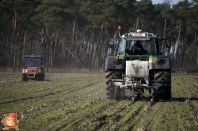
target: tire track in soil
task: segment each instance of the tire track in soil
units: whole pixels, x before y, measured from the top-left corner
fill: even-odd
[[[104,128],[105,124],[108,124],[107,119],[110,121],[116,121],[120,119],[120,115],[118,115],[114,116],[114,115],[119,113],[126,109],[127,107],[128,106],[124,103],[118,103],[112,102],[115,103],[115,106],[111,106],[111,105],[106,107],[105,109],[101,110],[101,111],[99,114],[98,112],[96,116],[95,114],[93,118],[88,118],[90,122],[91,121],[92,124],[89,125],[91,126],[96,123],[100,123],[98,124],[94,127],[94,130],[98,130],[100,131],[103,126]],[[114,111],[114,112],[109,114],[107,113],[111,112]],[[83,122],[82,120],[79,124]],[[115,109],[116,111],[113,110]]]
[[[53,95],[57,93],[59,93],[63,91],[58,91],[56,92],[50,93],[45,95],[37,96],[33,96],[35,97],[31,96],[26,98],[17,99],[4,102],[0,103],[0,105],[5,104],[12,103],[16,103],[18,101],[22,101],[31,100],[37,98],[41,98]]]
[[[72,118],[67,122],[65,123],[61,126],[55,129],[58,130],[63,130],[68,128],[71,129],[75,130],[79,130],[78,127],[80,126],[75,126],[73,125],[78,125],[83,122],[86,120],[84,119],[91,119],[92,117],[95,119],[96,116],[93,116],[93,111],[94,112],[97,111],[97,114],[100,115],[102,114],[99,114],[110,106],[114,107],[113,106],[117,103],[109,101],[111,103],[106,102],[108,103],[101,103],[101,106],[97,107],[93,105],[91,106],[93,107],[85,107],[85,110],[81,110],[80,115],[77,111],[75,114],[71,114]],[[64,121],[62,120],[64,119],[60,120],[60,121]],[[86,124],[85,122],[82,126],[85,124]],[[81,115],[82,114],[84,115]],[[73,127],[70,127],[71,126]]]
[[[74,103],[78,104],[79,102],[78,103],[79,98],[75,97],[73,97],[73,94],[67,94],[69,95],[65,96],[65,98],[57,99],[52,99],[54,100],[48,99],[50,100],[49,102],[45,102],[42,104],[34,106],[32,106],[32,109],[24,109],[18,112],[25,114],[23,113],[27,114],[25,113],[30,113],[30,112],[39,110],[43,108],[49,108],[51,106],[60,106],[61,103],[63,107],[63,105],[66,106],[70,106],[70,104]],[[76,108],[75,110],[71,110],[68,112],[66,113],[71,114],[75,113],[81,109],[82,108]],[[38,115],[42,115],[43,113],[44,112],[40,111],[39,114],[37,112],[37,116]],[[88,85],[85,87],[89,87]],[[82,102],[81,100],[80,104]],[[87,101],[86,99],[85,101]]]
[[[136,105],[135,104],[137,103],[132,103],[128,108],[128,109],[131,108],[126,114],[126,112],[122,115],[126,116],[119,120],[118,126],[117,124],[115,130],[133,130],[134,127],[136,123],[138,123],[141,117],[141,116],[140,112],[141,113],[143,108],[145,107],[145,103],[143,101],[143,103]],[[135,108],[132,107],[135,106]],[[109,128],[110,130],[110,127]]]
[[[148,118],[148,113],[149,115],[151,111],[151,107],[156,104],[153,100],[153,97],[148,103],[146,107],[144,108],[144,112],[141,116],[141,121],[140,119],[139,127],[136,129],[139,131],[149,131],[151,130],[147,129],[151,122],[152,121],[148,120],[149,116]]]
[[[32,106],[32,109],[24,109],[18,112],[21,114],[25,114],[26,115],[32,112],[34,114],[36,114],[33,112],[40,110],[37,114],[36,112],[37,116],[43,115],[43,111],[41,111],[44,107],[45,111],[46,109],[50,112],[51,112],[50,110],[50,106],[59,106],[59,108],[61,103],[66,103],[63,105],[68,106],[71,104],[71,103],[78,102],[76,101],[80,99],[75,97],[73,99],[72,95],[74,95],[70,93],[70,95],[69,93],[66,97],[65,95],[65,98],[57,99],[53,99],[49,101],[51,102],[44,102],[43,104]],[[66,113],[70,114],[74,114],[79,110],[83,108],[76,108],[75,110],[71,110],[68,112]],[[93,83],[85,86],[84,87],[84,88],[89,87],[93,85]],[[69,102],[70,104],[68,104],[68,102],[65,101],[71,101]],[[32,118],[34,116],[36,116],[34,115],[32,116],[30,117]],[[82,88],[81,91],[83,90]]]
[[[98,119],[100,123],[99,125],[95,127],[95,130],[101,131],[99,130],[104,130],[103,128],[105,127],[105,131],[107,129],[109,129],[110,130],[112,126],[111,123],[110,125],[111,122],[114,123],[118,122],[121,118],[122,116],[121,117],[122,112],[124,112],[130,107],[131,103],[127,104],[126,103],[122,103],[123,105],[123,107],[118,110],[110,115],[106,115],[106,113],[103,114],[106,116],[105,119],[102,119],[98,118],[97,121]],[[109,110],[110,113],[112,109],[117,108],[115,107],[111,107],[107,109]],[[109,122],[104,121],[107,119],[109,119],[110,123],[108,123]],[[120,100],[119,102],[121,102]]]
[[[184,82],[184,77],[180,77],[182,78],[182,82],[181,82],[184,87],[184,91],[182,92],[188,92],[191,96],[189,97],[193,96],[191,97],[196,97],[198,93],[198,88],[194,83],[194,81],[190,80],[193,78],[191,77],[187,77]],[[186,85],[187,88],[185,88]]]
[[[190,110],[192,113],[195,120],[195,123],[198,124],[198,112],[194,105],[193,104],[188,98],[187,100],[186,98],[185,103],[187,103],[187,104],[190,109]]]
[[[91,127],[95,129],[93,130],[102,130],[100,129],[106,125],[104,124],[109,124],[108,120],[111,121],[116,121],[120,119],[120,115],[113,116],[116,114],[118,114],[127,108],[127,107],[126,103],[118,103],[113,101],[109,101],[112,102],[106,106],[103,107],[106,107],[101,110],[99,110],[100,112],[97,111],[97,113],[96,115],[94,111],[93,114],[91,114],[87,116],[86,115],[86,120],[82,119],[72,124],[72,125],[77,128],[72,128],[75,130],[77,130],[85,128],[86,130],[90,128]],[[84,124],[89,123],[89,126],[89,127],[84,126],[86,125]],[[114,112],[109,114],[107,113],[112,112],[112,111]],[[113,111],[114,108],[117,111]],[[90,125],[89,121],[90,122],[92,123]],[[113,104],[113,105],[110,104],[114,103]],[[111,129],[110,127],[109,129]]]
[[[191,92],[193,92],[193,97],[195,97],[195,99],[198,93],[198,87],[194,84],[190,84],[194,87],[192,88],[196,88],[194,89],[189,88],[191,89]]]
[[[72,88],[68,89],[55,92],[46,94],[44,95],[35,96],[31,96],[26,98],[17,99],[4,102],[0,103],[0,105],[5,104],[11,103],[15,103],[19,101],[33,100],[34,99],[40,98],[44,99],[45,97],[52,96],[58,93],[68,92],[69,90],[69,93],[78,92],[78,91],[91,86],[95,85],[99,82],[92,82],[94,83],[90,83],[87,85],[83,86],[79,88],[78,89],[78,90],[76,88]]]
[[[49,118],[54,120],[50,122],[51,123],[40,129],[41,130],[62,130],[68,126],[69,125],[73,126],[76,122],[83,120],[88,118],[91,114],[86,113],[89,112],[92,108],[97,110],[98,111],[102,110],[106,105],[107,107],[107,103],[104,104],[104,102],[99,101],[95,104],[100,105],[99,107],[93,104],[94,105],[90,105],[93,107],[88,106],[86,107],[81,107],[79,108],[75,111],[74,112],[71,110],[73,112],[68,113],[70,112],[64,112],[65,113],[55,118]],[[62,112],[62,111],[59,107],[59,110],[53,112],[61,111],[59,112]],[[113,103],[108,103],[111,104]],[[37,119],[39,119],[38,117]],[[70,129],[72,129],[71,127]],[[59,125],[61,126],[58,126]]]

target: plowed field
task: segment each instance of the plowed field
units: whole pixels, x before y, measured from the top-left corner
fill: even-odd
[[[4,117],[4,115],[12,112],[18,114],[19,126],[20,131],[51,131],[55,130],[70,131],[114,131],[112,130],[128,131],[194,131],[198,130],[198,75],[180,74],[172,74],[172,95],[173,97],[171,101],[160,101],[156,103],[151,102],[148,92],[145,94],[146,98],[140,101],[138,101],[132,104],[130,100],[115,101],[106,99],[105,80],[104,72],[100,74],[72,73],[47,73],[44,81],[38,81],[30,80],[26,82],[21,82],[21,74],[17,73],[0,73],[0,115],[1,121]],[[1,129],[5,126],[1,123]]]

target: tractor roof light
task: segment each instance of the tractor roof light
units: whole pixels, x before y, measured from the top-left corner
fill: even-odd
[[[137,33],[142,33],[142,31],[143,30],[139,29],[138,28]]]

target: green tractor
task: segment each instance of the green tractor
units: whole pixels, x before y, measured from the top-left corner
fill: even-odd
[[[107,56],[105,62],[106,82],[107,98],[117,100],[125,98],[131,98],[133,102],[142,98],[145,91],[147,89],[155,102],[159,101],[159,99],[166,100],[170,100],[172,96],[171,89],[171,58],[168,56],[162,55],[162,52],[160,50],[164,45],[170,47],[169,43],[166,39],[160,38],[152,33],[146,32],[142,32],[140,29],[135,32],[124,33],[121,37],[119,29],[120,42],[119,46],[120,50],[117,56]],[[111,41],[109,44],[110,48],[115,44]],[[165,44],[160,44],[163,42]]]

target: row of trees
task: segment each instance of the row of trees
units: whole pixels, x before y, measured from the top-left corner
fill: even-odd
[[[39,54],[43,55],[43,64],[48,71],[48,68],[83,68],[91,70],[99,70],[104,68],[104,61],[107,54],[109,38],[118,38],[117,26],[119,25],[123,26],[122,33],[133,31],[140,28],[144,31],[156,33],[163,37],[168,38],[172,43],[173,48],[177,47],[177,50],[172,51],[173,61],[174,68],[186,70],[190,69],[197,70],[198,58],[197,48],[198,16],[198,0],[193,0],[192,2],[188,2],[188,0],[181,1],[177,4],[171,6],[169,1],[165,1],[161,4],[153,4],[151,0],[142,0],[138,1],[134,0],[50,0],[0,0],[0,14],[1,18],[0,25],[0,67],[9,67],[16,71],[21,69],[23,65],[23,55],[28,54]]]

